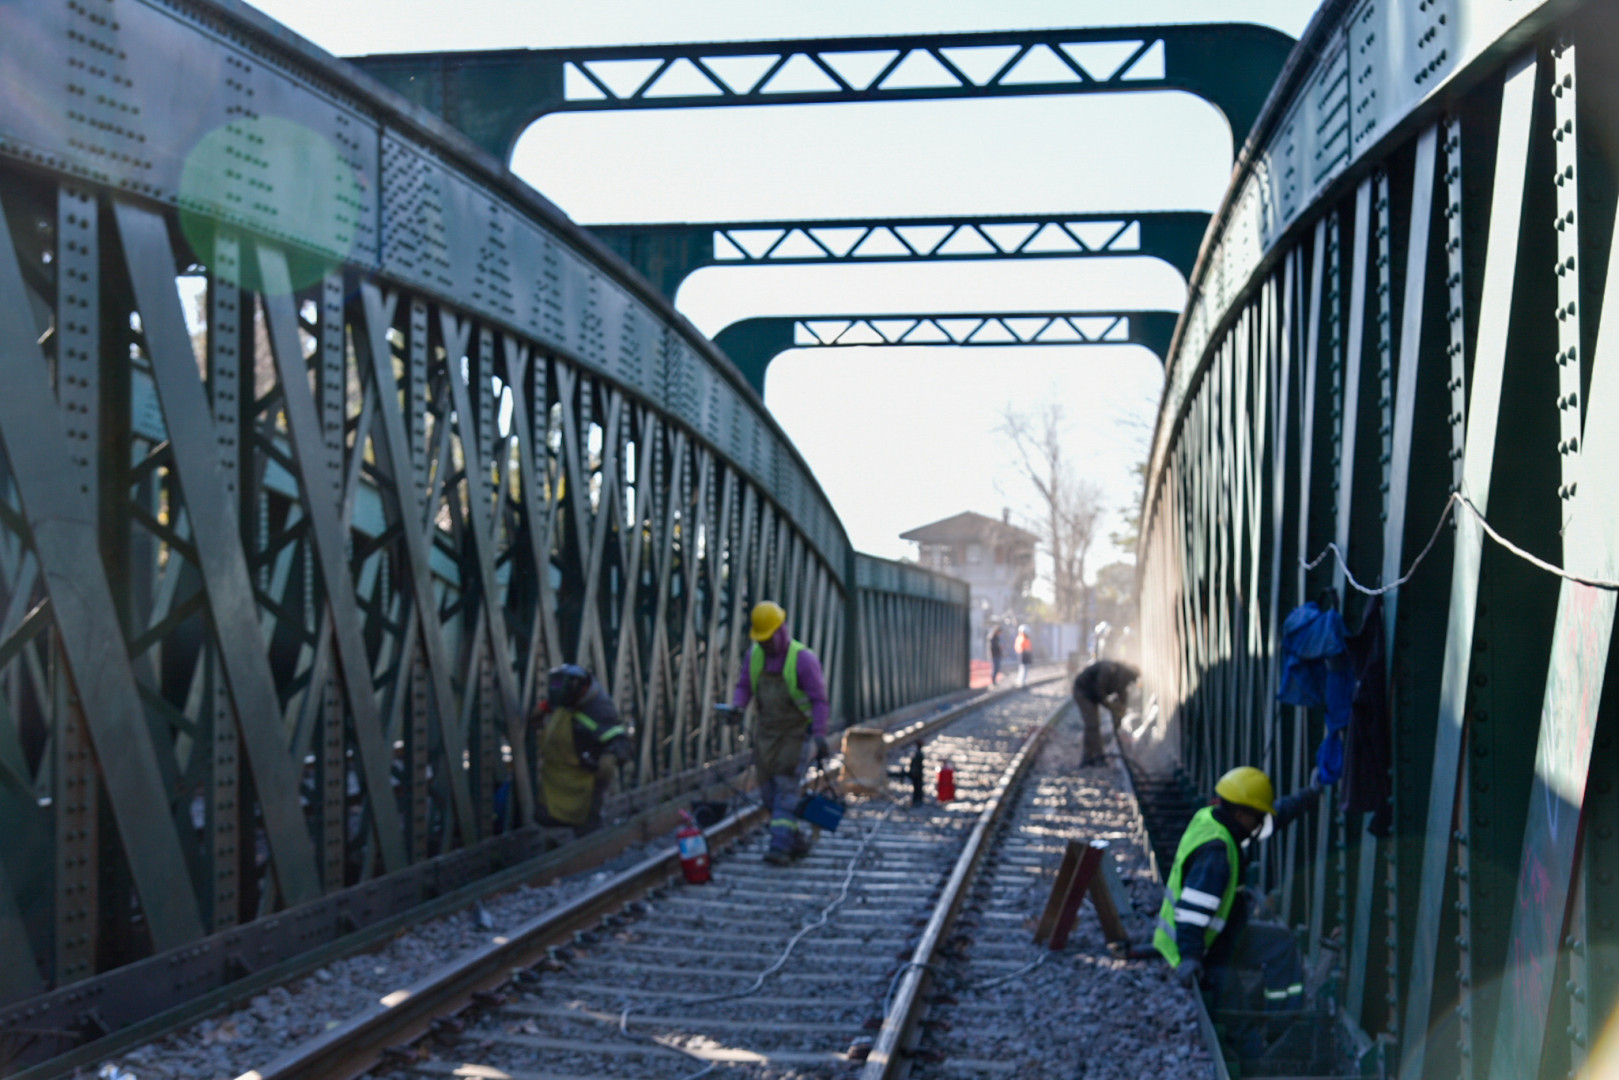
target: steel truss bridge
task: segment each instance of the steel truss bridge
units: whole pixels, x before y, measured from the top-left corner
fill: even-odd
[[[1274,707],[1280,621],[1295,604],[1336,586],[1354,627],[1371,607],[1363,593],[1425,561],[1382,601],[1393,785],[1373,835],[1360,808],[1269,846],[1260,873],[1314,956],[1337,964],[1342,1038],[1364,1075],[1550,1077],[1581,1068],[1616,1001],[1614,707],[1604,692],[1615,596],[1530,563],[1484,530],[1585,579],[1619,578],[1615,344],[1602,328],[1619,172],[1611,155],[1616,40],[1607,5],[1566,0],[1328,0],[1300,43],[1252,26],[1192,26],[334,59],[234,0],[85,0],[0,18],[0,369],[0,1025],[5,1063],[61,1070],[293,971],[310,950],[374,932],[546,851],[532,818],[535,761],[524,728],[545,668],[563,659],[589,663],[636,722],[638,748],[610,808],[629,815],[746,769],[747,754],[704,708],[736,677],[749,604],[775,596],[828,666],[837,715],[852,721],[939,696],[966,682],[967,591],[960,582],[861,554],[757,393],[768,360],[786,347],[1141,343],[1165,358],[1166,388],[1150,464],[1139,565],[1150,720],[1199,789],[1242,760],[1302,785],[1323,730],[1320,713]],[[1068,211],[1001,217],[577,226],[503,167],[520,132],[549,112],[1149,91],[1199,93],[1228,117],[1240,156],[1217,215]],[[670,304],[681,280],[704,265],[1123,256],[1160,257],[1190,277],[1184,312],[918,312],[749,320],[708,342]],[[1345,555],[1302,569],[1330,541]]]

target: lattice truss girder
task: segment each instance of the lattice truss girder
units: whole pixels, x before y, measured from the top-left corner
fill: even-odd
[[[1057,345],[1131,343],[1131,315],[1110,313],[1031,313],[1014,315],[927,315],[863,316],[835,319],[799,319],[793,325],[793,345],[801,347],[845,347],[861,345]]]
[[[765,373],[776,356],[794,348],[842,348],[860,346],[950,346],[959,347],[1120,345],[1142,345],[1161,359],[1168,353],[1177,317],[1169,311],[1118,311],[983,313],[847,315],[819,318],[772,316],[743,319],[722,329],[713,340],[762,395]]]
[[[1291,49],[1291,39],[1274,29],[1246,24],[1192,24],[1164,26],[1089,28],[750,42],[694,43],[545,50],[509,50],[373,55],[353,58],[353,62],[406,97],[434,111],[500,159],[507,160],[520,134],[538,118],[554,112],[664,108],[726,107],[799,103],[868,102],[1060,94],[1182,90],[1204,97],[1224,113],[1231,126],[1234,151],[1240,149],[1269,88]]]
[[[925,257],[950,259],[1134,254],[1142,250],[1140,223],[1128,214],[1115,219],[1038,217],[981,220],[797,224],[752,223],[714,228],[711,235],[714,261],[721,263],[775,263],[835,260],[901,260]]]
[[[705,224],[671,223],[591,226],[590,231],[635,267],[664,295],[675,298],[687,276],[704,267],[973,261],[1066,258],[1156,258],[1167,262],[1189,279],[1210,215],[1195,211],[1156,211],[1147,213],[785,220]]]
[[[789,607],[795,632],[822,656],[837,702],[844,672],[844,586],[764,490],[663,413],[590,370],[432,298],[220,229],[182,244],[170,221],[142,207],[7,174],[0,231],[0,359],[9,389],[0,410],[0,813],[9,841],[0,861],[0,922],[8,998],[62,983],[478,841],[533,819],[534,745],[525,728],[550,664],[576,659],[595,669],[637,730],[638,756],[620,772],[620,786],[645,785],[736,751],[735,733],[712,723],[707,703],[725,697],[739,670],[750,603],[770,595]]]
[[[1333,807],[1268,845],[1258,859],[1287,925],[1305,925],[1310,949],[1336,958],[1343,1015],[1399,1054],[1391,1073],[1506,1078],[1579,1074],[1619,996],[1619,917],[1597,893],[1615,878],[1610,650],[1614,594],[1547,573],[1490,541],[1469,506],[1434,533],[1454,491],[1511,541],[1578,576],[1619,575],[1619,467],[1613,180],[1619,169],[1611,147],[1580,134],[1613,87],[1611,42],[1597,17],[1578,17],[1509,55],[1446,115],[1430,109],[1335,189],[1249,271],[1220,285],[1232,302],[1204,325],[1198,353],[1177,353],[1160,431],[1161,463],[1149,482],[1141,551],[1145,687],[1194,784],[1206,791],[1225,768],[1247,761],[1269,769],[1283,791],[1307,783],[1324,730],[1321,711],[1276,706],[1282,621],[1293,607],[1336,587],[1352,631],[1371,610],[1385,649],[1363,687],[1385,673],[1391,721],[1386,802],[1346,814]],[[1347,579],[1374,586],[1400,580],[1433,537],[1426,561],[1375,610]],[[1304,567],[1331,542],[1345,559]],[[1371,831],[1374,808],[1393,832]]]
[[[567,102],[624,102],[676,98],[747,97],[874,92],[894,94],[922,89],[947,90],[982,87],[1028,92],[1027,88],[1101,84],[1158,83],[1164,79],[1163,37],[1124,34],[1113,40],[1065,41],[853,49],[837,48],[770,51],[767,46],[747,55],[684,55],[588,59],[564,63],[564,97]]]

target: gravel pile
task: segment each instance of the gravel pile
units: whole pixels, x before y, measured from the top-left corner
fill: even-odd
[[[1013,1065],[1018,1078],[1125,1080],[1162,1077],[1183,1080],[1210,1075],[1210,1059],[1199,1032],[1194,994],[1176,985],[1161,960],[1125,960],[1110,954],[1094,911],[1087,900],[1065,951],[1053,955],[1030,940],[1047,899],[1066,840],[1108,840],[1135,910],[1123,913],[1133,941],[1147,940],[1162,893],[1147,862],[1146,848],[1115,765],[1080,768],[1080,722],[1072,710],[1054,731],[1022,790],[1016,815],[1003,832],[994,857],[984,866],[957,932],[964,936],[947,988],[959,1003],[932,1008],[928,1019],[949,1021],[950,1028],[926,1033],[923,1046],[944,1056],[944,1060],[912,1070],[917,1078],[962,1075],[950,1066],[950,1058],[990,1059]],[[1041,966],[994,986],[984,985],[1044,956]]]

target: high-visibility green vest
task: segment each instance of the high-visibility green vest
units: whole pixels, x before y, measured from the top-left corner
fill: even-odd
[[[1204,920],[1204,947],[1208,948],[1225,925],[1232,909],[1239,885],[1240,856],[1238,844],[1228,829],[1213,817],[1214,807],[1205,807],[1194,815],[1181,838],[1167,885],[1153,944],[1172,966],[1177,966],[1181,959],[1176,940],[1177,908],[1181,908],[1179,920],[1197,923]],[[1206,902],[1182,904],[1183,894],[1182,878],[1185,862],[1197,849],[1214,840],[1222,841],[1226,850],[1230,870],[1224,892],[1215,911],[1208,912],[1207,896],[1195,898]]]
[[[600,769],[590,770],[584,767],[576,747],[574,725],[576,721],[595,736],[603,746],[625,733],[624,725],[616,723],[603,732],[597,721],[583,712],[561,707],[550,710],[541,740],[540,775],[542,801],[548,814],[555,820],[580,826],[587,821]]]
[[[807,723],[812,717],[812,706],[808,695],[799,687],[797,664],[798,656],[807,646],[796,640],[791,640],[782,672],[791,699],[803,713]],[[750,691],[756,694],[760,677],[764,672],[765,656],[762,645],[756,643],[752,648],[750,658]]]

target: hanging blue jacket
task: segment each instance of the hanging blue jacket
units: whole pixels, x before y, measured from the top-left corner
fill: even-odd
[[[1323,783],[1336,783],[1343,771],[1343,730],[1350,721],[1356,682],[1346,649],[1346,628],[1337,609],[1322,610],[1312,601],[1293,609],[1284,623],[1281,638],[1282,663],[1277,699],[1282,704],[1325,708],[1327,734],[1318,750],[1317,761]]]

